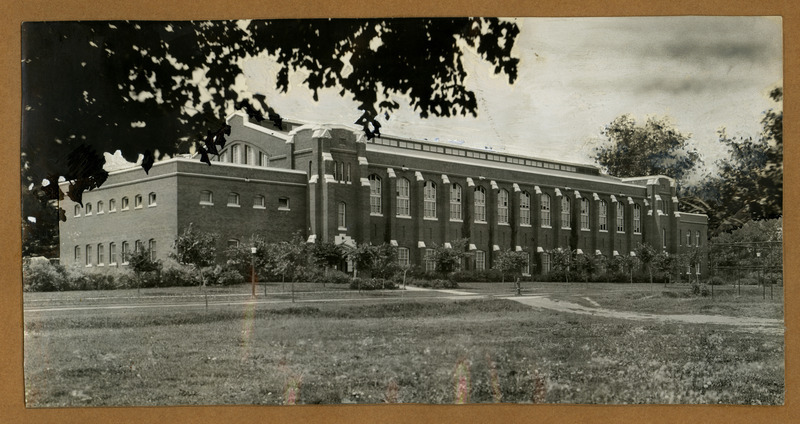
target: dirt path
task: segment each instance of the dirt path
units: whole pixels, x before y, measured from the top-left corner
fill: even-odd
[[[682,314],[666,315],[612,310],[596,307],[590,307],[566,301],[555,300],[542,296],[510,296],[504,298],[537,308],[547,309],[556,311],[623,319],[646,321],[673,322],[695,324],[702,324],[725,325],[733,326],[743,331],[755,331],[776,334],[784,334],[784,320],[749,317],[736,317],[716,315]]]

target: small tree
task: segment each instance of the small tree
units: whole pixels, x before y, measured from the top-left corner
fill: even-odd
[[[584,280],[587,284],[589,277],[597,272],[599,268],[598,258],[596,256],[583,254],[577,254],[574,261],[576,269],[580,275],[584,277]]]
[[[341,247],[331,242],[325,242],[317,241],[311,248],[314,261],[317,265],[325,268],[326,272],[329,267],[338,267],[345,257],[345,253]]]
[[[175,241],[174,246],[174,251],[170,253],[170,257],[182,264],[192,266],[198,271],[200,279],[201,287],[205,287],[206,283],[204,269],[213,265],[216,259],[216,242],[218,238],[218,234],[214,233],[201,232],[195,231],[191,223],[178,237]]]
[[[446,277],[451,273],[457,270],[461,265],[463,259],[467,254],[465,250],[467,239],[461,239],[450,242],[450,247],[434,244],[432,251],[425,259],[434,261],[436,271],[442,275],[442,277]]]
[[[499,252],[494,262],[494,268],[501,272],[501,275],[504,282],[505,273],[508,273],[515,277],[515,283],[517,294],[521,294],[520,277],[521,279],[522,272],[528,263],[528,256],[527,252],[506,250],[505,251]]]
[[[641,263],[644,268],[646,268],[649,274],[649,278],[651,285],[653,282],[653,276],[652,263],[656,255],[656,251],[650,244],[646,243],[638,243],[635,252],[636,256]]]
[[[130,268],[133,272],[137,281],[137,292],[138,294],[143,283],[144,275],[151,273],[159,274],[162,269],[162,265],[160,261],[151,259],[151,253],[149,249],[141,248],[128,257],[128,260]]]
[[[370,270],[373,277],[386,279],[392,277],[400,271],[400,267],[398,263],[398,257],[397,248],[386,243],[376,247],[375,255],[372,266]]]
[[[565,278],[565,282],[569,282],[568,276],[572,262],[572,257],[575,252],[567,248],[555,248],[550,251],[551,263],[554,270],[559,271],[563,271]]]
[[[667,278],[666,282],[670,282],[670,271],[673,269],[675,261],[675,256],[670,255],[667,251],[661,251],[653,257],[652,263],[652,267],[661,275],[666,274]]]
[[[362,243],[348,249],[345,255],[354,265],[354,277],[357,277],[359,270],[370,272],[378,256],[378,247],[367,243]]]

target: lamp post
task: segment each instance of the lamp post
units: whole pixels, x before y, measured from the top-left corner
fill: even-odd
[[[255,285],[255,256],[257,251],[257,247],[251,247],[251,276],[252,296],[254,297],[256,296]]]

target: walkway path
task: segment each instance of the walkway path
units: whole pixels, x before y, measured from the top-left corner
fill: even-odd
[[[553,310],[563,312],[631,320],[686,323],[693,324],[726,325],[734,326],[743,331],[754,331],[775,334],[784,334],[784,320],[752,317],[737,317],[717,315],[689,314],[656,314],[613,310],[600,307],[591,307],[567,301],[551,299],[545,295],[535,295],[533,296],[503,296],[499,298],[512,300],[536,308]],[[435,291],[454,295],[453,299],[468,296],[481,296],[480,294],[457,290],[431,289],[408,286],[405,290],[420,291]],[[595,304],[591,299],[584,298]]]
[[[784,334],[784,320],[775,319],[748,317],[737,317],[717,315],[687,314],[658,314],[612,310],[598,307],[590,307],[571,302],[551,299],[544,296],[510,296],[502,298],[516,301],[533,307],[573,313],[613,318],[633,320],[671,322],[698,324],[730,325],[746,331],[755,331],[779,334]]]

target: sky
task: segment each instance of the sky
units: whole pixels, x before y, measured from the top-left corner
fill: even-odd
[[[729,136],[758,137],[763,112],[776,106],[767,95],[774,88],[782,85],[782,25],[780,17],[629,17],[625,18],[535,18],[515,19],[520,29],[513,54],[520,58],[518,80],[511,86],[504,75],[497,75],[472,52],[464,59],[469,75],[466,85],[477,94],[479,105],[478,116],[422,119],[405,103],[383,123],[382,133],[432,140],[461,142],[465,145],[571,162],[593,164],[593,150],[605,140],[601,133],[604,127],[620,115],[629,114],[642,124],[648,116],[668,117],[679,132],[691,135],[690,144],[700,152],[706,164],[698,170],[708,172],[724,152],[719,146],[717,131],[725,127]],[[266,95],[268,103],[286,117],[319,123],[352,123],[360,116],[355,103],[338,95],[334,89],[321,92],[319,102],[313,102],[310,91],[301,85],[304,75],[299,72],[292,75],[293,86],[286,95],[275,92],[274,67],[268,57],[248,59],[243,65],[246,89]]]

